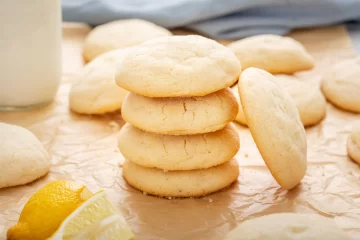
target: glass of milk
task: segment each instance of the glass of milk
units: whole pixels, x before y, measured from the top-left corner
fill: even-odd
[[[52,102],[56,94],[60,82],[61,74],[61,7],[60,0],[0,0],[0,110],[4,111],[9,110],[17,110],[28,109],[43,106]]]

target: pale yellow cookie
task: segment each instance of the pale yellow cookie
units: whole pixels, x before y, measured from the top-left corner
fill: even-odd
[[[312,69],[314,65],[314,60],[302,45],[302,44],[291,38],[275,35],[265,34],[267,35],[259,35],[246,38],[236,41],[227,46],[233,51],[240,61],[243,69],[254,67],[262,69],[274,74],[277,73],[283,73],[290,74],[299,71]]]
[[[83,54],[86,61],[90,61],[100,55],[104,53],[112,50],[126,48],[138,45],[148,40],[160,37],[169,36],[173,34],[166,29],[144,20],[136,19],[128,19],[126,20],[119,20],[100,25],[94,28],[87,36],[84,42],[84,47]]]
[[[285,75],[277,75],[275,80],[290,96],[294,102],[299,112],[300,118],[304,126],[309,126],[314,125],[318,123],[325,117],[326,113],[326,101],[317,83],[312,84],[304,82],[293,76]]]
[[[114,50],[103,54],[86,65],[76,78],[76,82],[72,86],[69,97],[69,104],[71,109],[77,113],[88,114],[102,114],[119,110],[125,97],[128,92],[115,84],[115,75],[116,69],[126,55],[133,48],[128,48],[126,49]]]
[[[343,61],[329,68],[327,73],[324,77],[322,84],[322,90],[327,100],[336,106],[344,110],[357,113],[360,113],[360,57],[357,58]]]
[[[220,129],[224,127],[230,122],[235,119],[238,109],[238,104],[230,89],[226,88],[217,92],[201,97],[165,98],[150,98],[132,93],[128,94],[124,100],[122,107],[122,115],[123,119],[138,128],[148,132],[152,132],[161,134],[180,135],[194,134],[212,132]]]
[[[22,127],[14,125],[3,123],[0,122],[0,167],[1,171],[0,178],[0,188],[20,185],[29,183],[47,174],[50,168],[51,161],[51,157],[45,149],[42,144],[32,132]]]
[[[248,125],[255,142],[266,164],[279,185],[286,189],[291,189],[300,183],[306,172],[307,166],[307,141],[305,131],[295,104],[289,95],[277,84],[274,76],[264,70],[253,68],[249,68],[241,74],[239,82],[239,93]]]
[[[360,125],[354,127],[353,131],[350,134],[347,141],[347,150],[348,154],[352,160],[353,159],[356,162],[360,164]]]
[[[241,103],[237,85],[236,85],[231,88],[231,89],[238,103],[239,107],[238,113],[235,119],[235,121],[245,126],[247,126],[247,122],[244,114],[242,105]]]
[[[126,160],[123,166],[123,176],[130,185],[148,194],[165,197],[197,197],[204,196],[222,189],[228,186],[235,181],[236,181],[239,175],[239,167],[236,159],[233,159],[228,162],[211,168],[185,171],[166,171],[154,168],[146,168]]]
[[[351,238],[341,229],[339,227],[333,219],[314,214],[286,213],[276,213],[247,220],[241,223],[226,236],[224,240],[350,240]]]
[[[118,137],[118,146],[123,156],[128,160],[145,167],[153,167],[166,170],[190,170],[207,168],[222,164],[232,159],[236,154],[240,147],[240,141],[236,128],[230,123],[224,128],[215,132],[203,134],[174,136],[172,135],[163,135],[145,132],[127,123],[122,128]]]
[[[300,118],[304,126],[310,126],[314,125],[318,123],[325,117],[326,113],[326,101],[318,86],[306,83],[293,76],[289,75],[276,75],[275,82],[287,92],[295,103],[296,106],[299,112]],[[237,94],[234,90],[234,94],[238,101],[239,105],[239,109],[238,114],[235,120],[243,125],[247,126],[247,124],[238,93]]]
[[[213,40],[197,35],[190,35],[188,36],[177,36],[165,37],[152,40],[137,46],[135,50],[128,55],[119,67],[116,77],[117,84],[127,90],[148,97],[172,97],[195,96],[203,96],[230,86],[236,82],[241,71],[241,66],[237,58],[231,50]]]

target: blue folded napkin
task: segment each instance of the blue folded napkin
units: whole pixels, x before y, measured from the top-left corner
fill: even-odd
[[[235,39],[253,35],[269,33],[282,35],[296,28],[309,27],[339,23],[347,21],[360,19],[360,0],[167,0],[62,0],[63,20],[68,21],[85,22],[93,25],[97,25],[118,19],[139,18],[150,21],[167,28],[184,27],[200,32],[213,38],[222,39]]]

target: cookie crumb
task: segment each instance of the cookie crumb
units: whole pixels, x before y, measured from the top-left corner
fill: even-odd
[[[210,202],[208,203],[212,203],[214,201],[210,198],[208,201]]]
[[[247,158],[248,158],[248,154],[245,154],[244,157]]]
[[[143,191],[143,195],[147,196],[148,194],[148,193]]]

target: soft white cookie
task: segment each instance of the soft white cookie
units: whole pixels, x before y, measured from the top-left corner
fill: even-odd
[[[4,123],[0,123],[0,167],[1,171],[0,178],[0,188],[26,184],[31,182],[47,174],[50,168],[51,159],[48,153],[40,142],[33,133],[22,127]]]
[[[305,130],[295,104],[289,95],[277,84],[274,76],[264,70],[253,68],[248,68],[241,74],[239,82],[239,92],[245,116],[250,130],[256,144],[266,164],[279,185],[286,189],[292,189],[300,182],[306,173],[307,165],[307,142]]]
[[[168,97],[203,96],[230,86],[236,82],[241,71],[241,66],[237,58],[231,50],[213,40],[197,35],[190,35],[188,36],[173,36],[154,39],[140,45],[126,57],[120,66],[117,72],[116,79],[117,84],[127,90],[148,97]]]
[[[243,69],[254,67],[262,69],[274,74],[277,73],[283,73],[290,74],[299,71],[312,69],[314,65],[314,60],[302,45],[302,44],[291,38],[275,35],[265,34],[267,35],[259,35],[246,38],[236,41],[227,46],[233,51],[240,61]]]
[[[228,186],[235,181],[236,181],[239,175],[239,167],[236,158],[228,162],[211,168],[185,171],[166,171],[154,168],[146,168],[126,160],[123,166],[123,175],[126,181],[132,186],[148,194],[166,197],[197,197],[204,196],[222,189]]]
[[[225,240],[350,240],[350,238],[342,229],[341,230],[333,219],[313,214],[287,213],[277,213],[255,218],[242,222],[225,237]]]
[[[145,132],[127,123],[122,128],[118,137],[118,146],[123,156],[128,160],[145,167],[153,167],[166,170],[190,170],[207,168],[222,164],[232,159],[236,154],[240,147],[240,141],[236,128],[230,123],[224,128],[218,131],[210,133],[193,135],[182,135],[178,136],[170,135],[163,135]]]
[[[126,20],[119,20],[100,25],[94,28],[87,36],[84,42],[84,47],[83,54],[86,61],[90,61],[100,55],[104,53],[112,50],[131,47],[142,43],[148,40],[160,37],[169,36],[173,34],[166,29],[144,20],[136,19],[128,19]]]
[[[360,57],[357,58],[343,61],[329,68],[327,73],[324,77],[322,83],[322,90],[327,100],[334,104],[336,106],[344,110],[357,113],[360,113]]]
[[[130,123],[140,129],[150,132],[162,134],[180,135],[194,134],[212,132],[222,128],[235,119],[238,109],[238,105],[234,96],[229,88],[201,97],[165,98],[150,98],[132,93],[128,94],[124,100],[122,107],[122,116],[125,121]]]
[[[360,164],[360,125],[359,125],[355,127],[354,128],[353,130],[348,137],[347,144],[347,150],[348,154],[352,160],[353,159],[356,162]]]
[[[318,86],[298,80],[296,77],[288,75],[276,75],[275,82],[285,90],[290,96],[295,103],[296,107],[299,112],[300,118],[304,126],[310,126],[314,125],[318,123],[325,117],[326,113],[326,101]],[[243,125],[247,126],[246,118],[245,118],[240,100],[238,94],[234,90],[234,94],[238,101],[239,105],[239,109],[238,114],[235,120]]]
[[[69,97],[69,104],[71,109],[76,112],[84,114],[102,114],[115,111],[121,109],[122,102],[128,92],[115,84],[115,75],[116,69],[128,52],[131,51],[131,48],[124,49],[114,50],[106,53],[98,57],[86,65],[76,78],[76,83],[74,83],[71,89]]]

